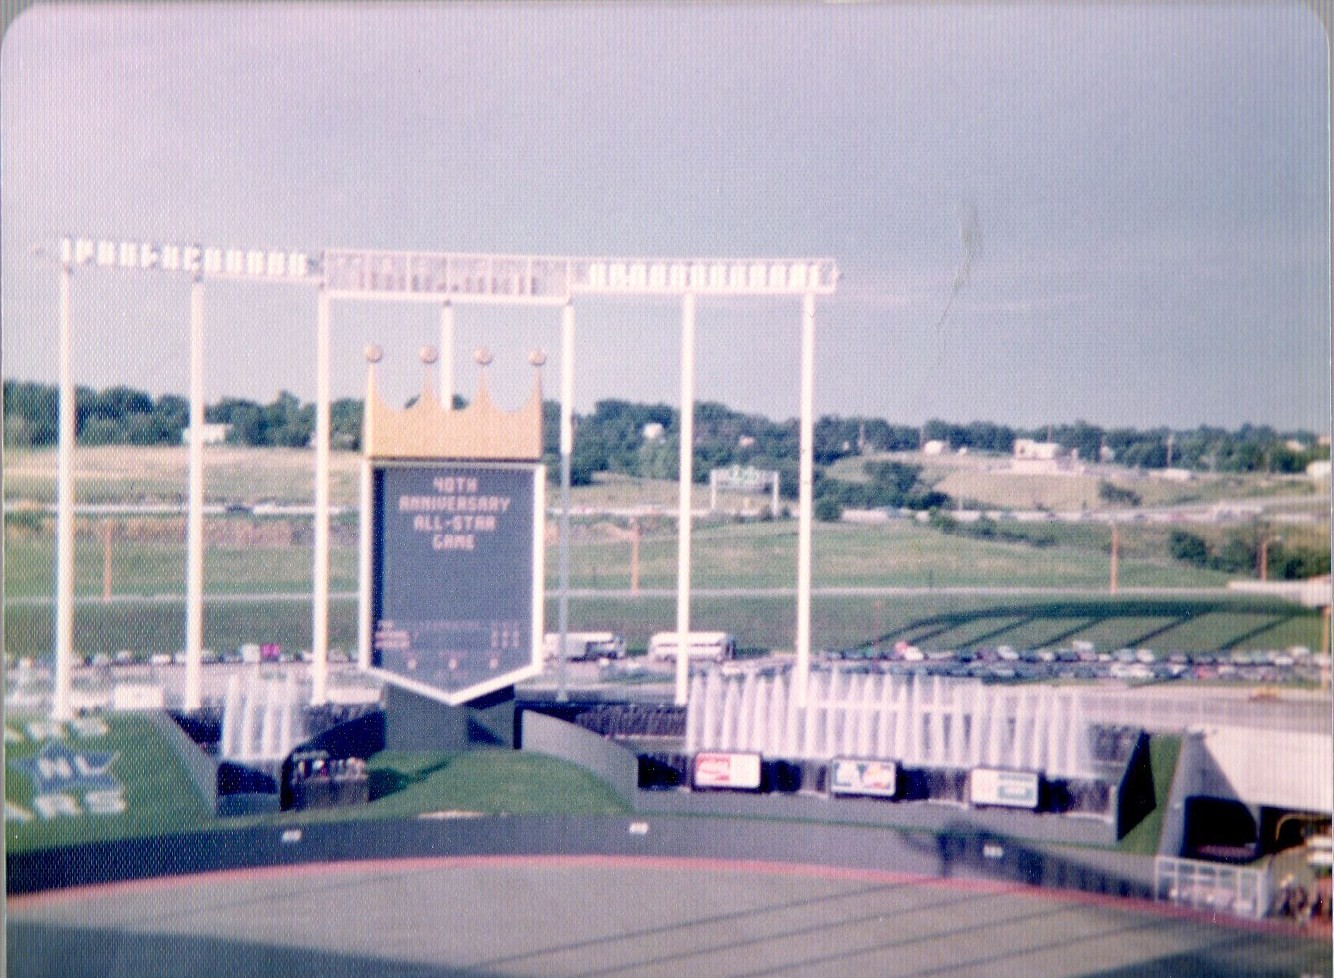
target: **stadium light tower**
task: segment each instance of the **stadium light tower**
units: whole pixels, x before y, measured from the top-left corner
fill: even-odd
[[[682,300],[682,432],[679,510],[677,632],[689,632],[690,541],[696,301],[710,297],[800,297],[802,301],[799,526],[795,688],[798,702],[804,705],[809,669],[813,444],[814,297],[833,294],[839,281],[836,263],[829,259],[606,258],[331,249],[316,253],[161,242],[65,237],[54,256],[38,245],[34,253],[56,259],[59,269],[60,416],[57,479],[55,682],[52,710],[60,718],[71,713],[74,499],[72,480],[75,417],[70,296],[73,271],[79,267],[188,277],[190,284],[190,420],[186,626],[186,709],[201,706],[203,519],[202,466],[204,285],[213,280],[299,285],[318,290],[315,346],[316,396],[311,698],[317,704],[327,700],[331,305],[335,300],[433,303],[440,306],[440,399],[452,403],[454,307],[463,304],[562,308],[561,450],[563,475],[562,529],[569,527],[568,473],[572,448],[573,301],[584,295],[630,299],[675,296]],[[675,699],[683,705],[687,696],[687,644],[678,641]],[[562,619],[567,618],[568,568],[562,567]]]

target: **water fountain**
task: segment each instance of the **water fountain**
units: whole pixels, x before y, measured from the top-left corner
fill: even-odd
[[[289,673],[284,680],[268,679],[254,671],[244,683],[240,675],[230,676],[224,701],[222,725],[218,751],[220,758],[247,764],[254,763],[266,764],[281,761],[305,735],[301,712],[300,690],[293,675]]]
[[[799,709],[791,695],[792,670],[763,667],[747,670],[712,668],[692,676],[686,726],[686,751],[718,750],[754,751],[773,758],[824,760],[841,756],[893,760],[905,765],[955,770],[983,766],[1042,771],[1051,777],[1092,777],[1088,745],[1088,725],[1078,692],[1048,688],[991,687],[976,681],[915,674],[907,675],[833,665],[810,673],[807,706]]]

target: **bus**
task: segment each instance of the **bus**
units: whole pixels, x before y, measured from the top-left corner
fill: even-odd
[[[734,637],[725,632],[691,632],[687,634],[686,654],[689,659],[703,658],[721,662],[735,658],[736,646]],[[676,660],[680,643],[677,632],[659,632],[651,637],[648,649],[648,659],[653,660]]]
[[[626,655],[624,638],[611,632],[567,632],[566,661],[594,660],[604,658],[620,659]],[[546,659],[551,660],[558,658],[561,637],[559,633],[547,633],[544,637],[544,654]]]

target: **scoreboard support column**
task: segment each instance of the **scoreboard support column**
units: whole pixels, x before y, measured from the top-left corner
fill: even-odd
[[[688,698],[688,636],[690,625],[690,572],[692,516],[691,495],[693,479],[693,436],[695,333],[695,295],[688,291],[683,297],[681,355],[681,388],[678,501],[679,514],[678,525],[677,622],[677,652],[674,699],[676,706],[686,705]]]
[[[55,661],[52,715],[56,721],[70,718],[73,660],[74,535],[73,449],[76,431],[76,411],[72,364],[72,321],[71,302],[72,268],[62,261],[59,279],[59,376],[60,380],[57,479],[56,583]]]
[[[190,301],[190,427],[187,534],[187,608],[185,641],[186,665],[184,709],[191,712],[200,709],[202,699],[203,567],[203,428],[205,419],[203,386],[204,364],[204,283],[197,279],[191,284]]]
[[[327,290],[321,289],[318,298],[316,358],[316,374],[315,487],[312,648],[311,679],[312,683],[311,704],[319,707],[327,701],[329,557],[329,501],[330,403],[329,379],[330,361],[330,298]]]
[[[806,293],[803,302],[801,345],[801,408],[799,442],[799,519],[795,681],[794,685],[795,701],[800,708],[807,705],[810,664],[810,623],[813,492],[813,388],[814,366],[814,294]]]
[[[368,460],[362,460],[360,468],[359,569],[358,634],[358,666],[363,671],[371,667],[371,619],[372,527],[374,518],[372,509],[371,464]]]
[[[557,652],[558,683],[556,697],[559,702],[568,699],[566,666],[569,619],[570,501],[573,437],[572,397],[573,393],[574,310],[572,303],[566,303],[562,315],[562,344],[560,422],[561,490],[558,617],[559,645]],[[544,552],[544,540],[537,543],[537,553]]]

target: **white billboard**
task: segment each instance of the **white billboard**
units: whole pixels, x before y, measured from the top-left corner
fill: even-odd
[[[694,756],[693,783],[696,788],[724,788],[740,790],[758,790],[761,784],[761,758],[759,754],[747,753],[701,753]]]
[[[859,795],[879,797],[893,797],[896,792],[897,767],[894,762],[878,760],[843,758],[837,758],[832,761],[830,769],[830,793],[837,795]]]
[[[1039,793],[1039,776],[1036,772],[983,768],[973,768],[970,778],[970,802],[974,805],[990,805],[1034,810],[1038,807]]]

